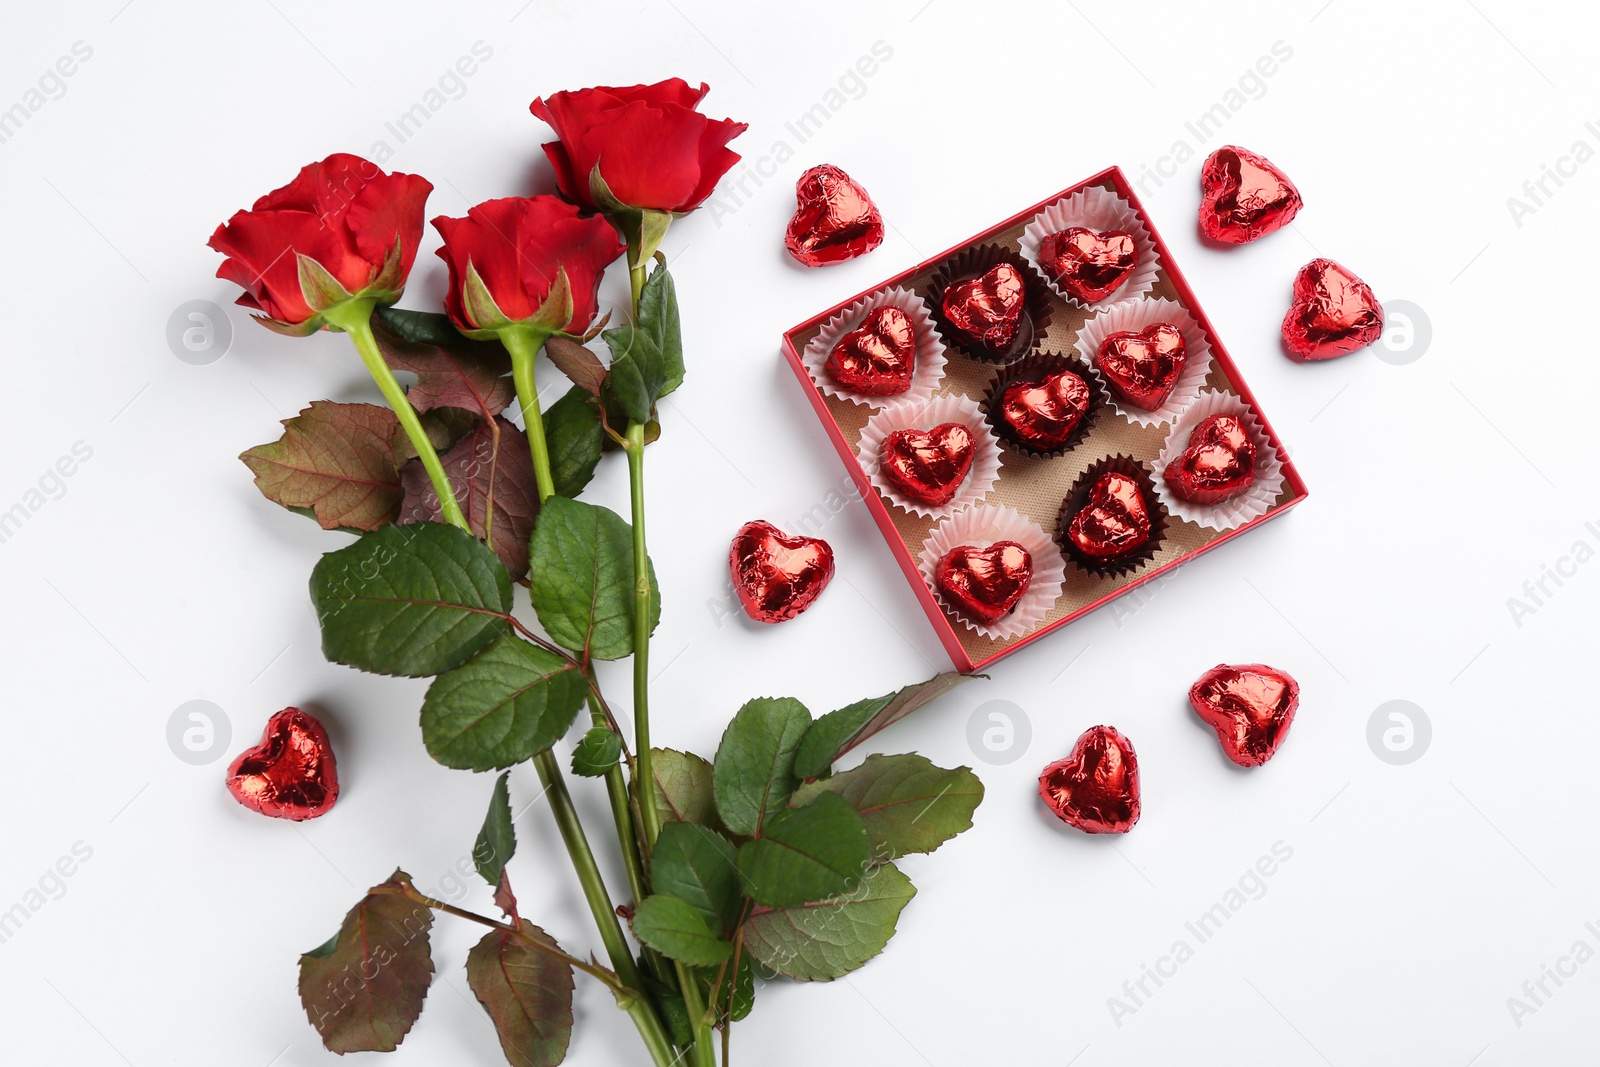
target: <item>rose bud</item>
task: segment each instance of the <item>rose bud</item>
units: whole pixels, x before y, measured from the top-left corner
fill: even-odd
[[[696,90],[677,77],[656,84],[563,91],[531,102],[530,111],[553,128],[559,140],[543,144],[563,195],[588,207],[608,211],[628,209],[685,215],[707,199],[718,181],[741,157],[724,146],[747,129],[746,123],[708,119],[695,109],[709,90],[704,83]]]
[[[337,154],[303,168],[292,182],[258,199],[250,210],[237,212],[213,233],[208,245],[227,256],[216,274],[245,288],[237,303],[263,313],[256,320],[280,333],[307,335],[327,324],[322,313],[335,304],[358,297],[376,304],[394,304],[400,297],[420,243],[426,198],[432,190],[431,183],[415,175],[387,172],[357,155]]]
[[[494,199],[470,208],[466,218],[437,217],[431,221],[445,242],[437,252],[450,268],[446,310],[458,330],[483,340],[508,327],[522,325],[545,334],[561,332],[582,334],[597,315],[597,290],[605,267],[626,250],[613,226],[602,216],[580,214],[580,208],[550,194],[533,197]]]

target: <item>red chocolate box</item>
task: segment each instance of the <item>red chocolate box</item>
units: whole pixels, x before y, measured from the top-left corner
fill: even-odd
[[[1113,167],[798,325],[784,334],[784,353],[957,669],[976,671],[1211,548],[1280,514],[1307,497],[1306,487],[1121,171]],[[892,499],[893,489],[865,470],[856,453],[869,420],[890,408],[880,424],[899,425],[922,404],[938,397],[943,419],[956,407],[968,413],[974,431],[1001,446],[1000,473],[987,488],[975,483],[931,515]],[[1035,572],[1048,577],[1017,607],[1018,617],[991,627],[965,617],[930,584],[923,544],[958,512],[967,512],[955,526],[980,549],[987,538],[971,535],[994,516],[994,541],[1015,534],[1018,523],[1037,525]],[[915,302],[920,296],[928,314],[914,316],[926,371],[900,396],[850,396],[822,367],[828,347],[880,304]],[[1086,473],[1111,464],[1134,469],[1155,518],[1150,544],[1113,567],[1086,566],[1069,551],[1053,553]],[[1038,366],[1087,369],[1100,411],[1065,448],[1043,455],[993,433],[991,394]],[[973,351],[949,333],[937,298],[971,263],[989,263],[999,254],[1028,265],[1027,329],[1035,332],[1032,343],[1002,355]],[[1164,486],[1163,466],[1186,448],[1189,433],[1206,415],[1220,412],[1241,418],[1259,445],[1255,480],[1239,498],[1207,506],[1184,501]],[[1067,225],[1131,233],[1146,262],[1134,281],[1091,305],[1063,298],[1039,269],[1036,250],[1043,236]],[[1109,334],[1169,320],[1186,333],[1189,365],[1164,403],[1153,412],[1136,408],[1109,389],[1097,366],[1098,341]]]

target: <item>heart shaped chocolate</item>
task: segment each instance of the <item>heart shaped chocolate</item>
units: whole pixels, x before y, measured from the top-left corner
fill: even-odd
[[[962,342],[994,355],[1007,354],[1018,342],[1026,304],[1026,284],[1022,272],[1010,262],[999,262],[978,277],[954,283],[946,288],[941,299],[941,316]]]
[[[880,455],[881,468],[886,478],[904,495],[923,504],[936,507],[946,504],[955,496],[971,468],[975,453],[975,444],[971,430],[959,423],[944,423],[930,430],[908,429],[891,432],[883,439]]]
[[[797,209],[787,228],[785,245],[792,256],[806,266],[820,266],[844,261],[864,254],[881,245],[885,235],[884,222],[878,209],[865,190],[838,167],[825,164],[810,168],[798,179],[796,187]]]
[[[1172,323],[1150,325],[1138,333],[1125,331],[1110,334],[1100,343],[1096,365],[1118,396],[1132,406],[1148,411],[1156,410],[1165,402],[1175,386],[1186,362],[1187,350],[1182,332]]]
[[[792,619],[811,605],[827,586],[834,574],[834,556],[831,548],[824,540],[803,536],[788,536],[767,521],[757,520],[743,524],[733,539],[728,557],[733,585],[745,611],[754,621],[770,624]]]
[[[1212,240],[1235,244],[1248,242],[1270,233],[1289,223],[1302,207],[1302,199],[1296,187],[1282,171],[1262,156],[1235,146],[1226,146],[1212,153],[1202,166],[1199,220],[1203,235]]]
[[[843,388],[865,395],[894,395],[905,391],[910,387],[915,367],[917,341],[913,325],[903,311],[891,305],[876,307],[864,318],[860,327],[846,334],[830,352],[824,364],[825,372]]]
[[[1165,482],[1179,498],[1196,504],[1209,505],[1220,503],[1244,492],[1253,482],[1257,449],[1236,417],[1225,414],[1214,414],[1204,419],[1191,431],[1185,450],[1168,464],[1164,472]]]
[[[1005,387],[1001,399],[1001,419],[1012,435],[1024,445],[1046,452],[1061,448],[1068,443],[1089,408],[1091,393],[1084,379],[1070,370],[1063,370],[1039,380],[1015,382]]]
[[[1040,265],[1062,290],[1086,303],[1094,303],[1104,299],[1126,282],[1137,265],[1137,255],[1132,235],[1121,231],[1097,231],[1082,227],[1071,227],[1066,230],[1046,235],[1040,243],[1038,253]]]
[[[1086,558],[1101,562],[1113,562],[1132,553],[1148,542],[1152,528],[1149,510],[1138,482],[1132,477],[1117,471],[1109,471],[1096,480],[1089,493],[1087,501],[1067,525],[1067,539],[1071,547]]]
[[[1261,663],[1240,665],[1218,665],[1201,676],[1189,690],[1189,700],[1197,715],[1215,730],[1227,757],[1240,766],[1259,766],[1271,758],[1285,737],[1298,707],[1299,685],[1290,675]]]
[[[935,581],[948,602],[961,613],[984,624],[991,624],[1011,613],[1026,592],[1032,576],[1032,559],[1025,547],[1013,541],[997,541],[985,548],[967,545],[955,548],[939,559],[934,568]]]
[[[1113,727],[1101,725],[1090,728],[1079,737],[1069,755],[1045,768],[1039,779],[1039,792],[1045,803],[1058,818],[1077,829],[1092,834],[1127,833],[1140,817],[1140,788],[1136,754],[1130,741]]]
[[[320,721],[292,706],[270,717],[259,744],[236,757],[228,768],[226,784],[233,797],[244,806],[265,816],[300,821],[320,816],[332,808],[339,795],[335,756],[328,736]]]
[[[1317,361],[1333,358],[1369,346],[1382,336],[1384,325],[1383,309],[1370,287],[1362,280],[1335,262],[1319,257],[1300,269],[1294,281],[1292,305],[1282,324],[1283,341],[1292,357],[1302,361]]]

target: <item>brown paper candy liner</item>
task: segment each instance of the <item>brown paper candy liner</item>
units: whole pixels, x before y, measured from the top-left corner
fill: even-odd
[[[1071,451],[1081,443],[1107,405],[1105,388],[1096,371],[1080,358],[1051,352],[1039,352],[1024,358],[1001,369],[994,379],[980,407],[998,439],[1008,448],[1020,454],[1042,458],[1058,457]],[[1002,416],[1003,396],[1006,389],[1016,383],[1040,380],[1064,370],[1070,371],[1083,379],[1089,389],[1090,397],[1087,409],[1066,442],[1057,449],[1043,450],[1023,440]]]
[[[926,298],[945,343],[971,358],[988,364],[1004,366],[1029,355],[1042,343],[1051,318],[1052,296],[1047,282],[1020,254],[997,245],[985,244],[966,249],[956,254],[935,270],[929,283]],[[979,277],[1001,262],[1008,262],[1019,270],[1024,280],[1025,292],[1024,311],[1015,342],[1005,352],[995,352],[970,344],[963,333],[949,324],[943,316],[943,295],[950,285]]]
[[[1074,482],[1065,499],[1058,515],[1055,538],[1065,557],[1081,570],[1096,577],[1113,578],[1133,574],[1151,562],[1159,550],[1165,536],[1168,513],[1155,489],[1153,478],[1148,465],[1124,453],[1098,459]],[[1145,543],[1124,555],[1111,560],[1098,560],[1079,553],[1066,535],[1069,522],[1086,506],[1093,485],[1110,471],[1127,475],[1137,483],[1150,517],[1150,534]]]

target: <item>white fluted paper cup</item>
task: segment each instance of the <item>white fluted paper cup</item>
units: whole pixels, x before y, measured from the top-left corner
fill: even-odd
[[[1231,530],[1265,514],[1271,509],[1282,489],[1284,478],[1281,460],[1252,408],[1240,397],[1230,393],[1208,390],[1203,392],[1174,420],[1162,449],[1153,466],[1153,482],[1157,494],[1171,515],[1207,528],[1222,531]],[[1188,448],[1190,434],[1202,421],[1213,415],[1230,415],[1237,419],[1256,450],[1253,483],[1238,496],[1214,505],[1195,504],[1178,497],[1167,484],[1164,477],[1167,466]]]
[[[851,304],[828,321],[802,351],[802,361],[816,386],[824,394],[876,408],[898,401],[931,396],[942,379],[946,362],[946,349],[925,301],[914,292],[898,287],[892,287],[871,294]],[[826,361],[834,348],[846,335],[859,327],[870,312],[882,306],[894,306],[906,314],[916,335],[915,365],[909,387],[904,392],[890,395],[870,395],[847,389],[835,381],[825,368]]]
[[[1066,566],[1058,546],[1042,528],[1009,506],[974,506],[949,516],[931,531],[921,546],[919,570],[936,599],[966,626],[988,639],[1005,640],[1025,635],[1038,628],[1061,594]],[[949,552],[964,545],[985,548],[999,541],[1013,541],[1025,547],[1032,561],[1032,573],[1026,592],[1008,615],[990,625],[967,617],[956,604],[947,601],[934,578],[934,566]]]
[[[1114,192],[1099,186],[1090,186],[1050,205],[1033,218],[1019,239],[1020,252],[1047,282],[1058,297],[1069,304],[1081,308],[1104,307],[1145,296],[1154,286],[1159,266],[1159,257],[1152,237],[1134,208]],[[1120,231],[1132,236],[1137,259],[1135,268],[1123,284],[1101,301],[1091,304],[1068,293],[1057,284],[1041,262],[1039,249],[1045,237],[1075,226],[1101,231]]]
[[[1002,461],[999,443],[976,402],[963,395],[941,395],[922,400],[905,400],[883,407],[870,418],[862,431],[857,448],[858,461],[872,483],[886,499],[906,512],[928,518],[940,518],[977,503],[987,496],[998,480]],[[973,437],[974,452],[972,464],[955,496],[948,503],[935,508],[906,497],[883,473],[881,459],[882,443],[890,433],[908,429],[929,430],[946,423],[958,423],[966,427]]]
[[[1119,396],[1109,383],[1107,390],[1113,409],[1130,421],[1147,427],[1171,422],[1191,404],[1205,386],[1212,362],[1210,346],[1203,329],[1182,305],[1165,298],[1143,298],[1107,306],[1087,320],[1077,334],[1076,347],[1080,355],[1100,372],[1099,347],[1109,335],[1122,332],[1138,333],[1151,326],[1167,322],[1176,326],[1183,335],[1186,353],[1185,364],[1170,394],[1159,408],[1149,411],[1133,406]]]

